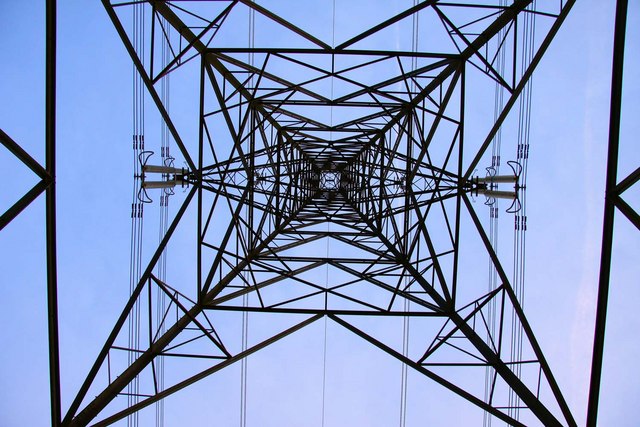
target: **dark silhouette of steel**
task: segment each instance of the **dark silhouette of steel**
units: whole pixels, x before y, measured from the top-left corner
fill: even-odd
[[[508,7],[485,5],[492,20],[480,34],[468,35],[442,8],[465,6],[427,0],[369,29],[334,48],[250,0],[232,1],[214,18],[198,29],[188,26],[176,13],[182,6],[150,0],[154,32],[157,18],[162,17],[186,42],[160,72],[151,51],[148,69],[138,56],[115,10],[132,4],[102,2],[190,170],[183,176],[191,188],[63,419],[62,426],[89,425],[137,377],[159,357],[205,357],[217,364],[168,388],[139,396],[143,400],[96,423],[107,426],[326,316],[460,396],[512,425],[524,425],[490,401],[486,402],[433,371],[443,363],[430,361],[435,351],[463,336],[478,352],[475,363],[450,362],[446,366],[490,366],[540,422],[548,426],[576,424],[468,196],[480,188],[470,176],[574,3],[564,2],[526,72],[519,78],[500,75],[481,48],[501,31],[510,28],[532,1],[518,0]],[[506,105],[467,171],[462,170],[465,69],[470,63],[510,92]],[[461,41],[456,53],[436,53],[351,49],[356,43],[427,7],[435,12],[453,39]],[[190,155],[154,85],[193,57],[200,57],[200,130],[197,161]],[[286,28],[315,47],[300,49],[210,47],[204,36],[219,29],[232,9],[241,4]],[[198,205],[198,268],[197,299],[193,301],[155,276],[152,270],[194,197]],[[345,320],[351,315],[384,316],[424,316],[448,320],[419,360],[411,360]],[[240,353],[229,351],[206,316],[208,310],[219,310],[307,314],[309,318]],[[456,303],[461,210],[467,211],[502,281],[502,286],[461,308]],[[134,304],[154,291],[166,296],[180,315],[159,335],[149,321],[149,347],[138,351],[115,344]],[[486,338],[477,325],[491,300],[502,306],[501,317],[504,321],[505,306],[512,308],[532,349],[533,360],[508,362],[501,357],[502,333]],[[80,407],[112,351],[136,351],[137,359],[116,376],[85,407]],[[327,237],[359,250],[358,257],[328,258],[287,253],[293,248]],[[215,151],[207,121],[210,116],[221,117],[234,141],[228,159],[216,158],[211,165],[203,162],[203,150]],[[510,369],[512,363],[535,363],[563,417],[559,418],[541,400],[535,385],[528,385]],[[397,61],[399,74],[371,86],[353,80],[348,73],[390,59]],[[300,107],[334,107],[371,110],[363,116],[330,125],[301,113]],[[190,326],[217,349],[218,354],[176,354],[173,342]],[[433,165],[427,151],[442,121],[453,124],[457,129],[445,147],[448,153],[443,165]],[[452,248],[438,251],[425,221],[429,211],[442,208]],[[302,277],[303,273],[327,265],[354,276],[354,280],[325,287]],[[262,293],[283,280],[293,280],[309,289],[307,293],[267,304]],[[342,290],[358,280],[392,295],[387,307]],[[218,243],[208,241],[207,234],[217,207],[226,205],[232,212],[232,220]],[[346,69],[325,68],[303,62],[295,56],[304,54],[324,58],[359,57],[361,62]],[[299,83],[270,71],[273,58],[320,76]],[[331,97],[307,88],[308,84],[331,79],[357,86],[351,93]],[[258,306],[235,306],[238,297],[254,293],[259,301]],[[329,295],[356,304],[359,308],[347,309],[328,305]],[[430,60],[428,64],[409,70],[403,67],[402,58]],[[324,295],[323,305],[301,308],[292,305]],[[408,299],[414,306],[409,312],[392,308],[395,300]],[[216,250],[209,268],[203,265],[202,248]],[[263,55],[256,65],[237,59],[237,54]],[[342,228],[340,232],[329,232],[317,226],[328,221]],[[207,92],[213,94],[219,108],[204,107]],[[453,255],[453,277],[440,259]],[[203,206],[205,193],[215,198],[210,208]],[[393,92],[389,86],[403,84],[407,93]],[[444,202],[455,203],[455,214],[447,213]],[[427,125],[418,118],[423,113],[434,119]],[[448,112],[453,103],[460,102],[459,111]],[[411,280],[410,288],[400,287],[405,277]],[[244,281],[244,287],[231,287],[234,280]],[[243,112],[236,118],[229,113],[233,108]],[[405,137],[406,153],[398,150]],[[453,329],[443,330],[449,321]],[[451,162],[453,153],[461,157]],[[236,239],[238,250],[230,245]]]
[[[58,320],[57,269],[56,207],[56,187],[55,183],[56,175],[56,80],[57,6],[56,0],[47,0],[46,5],[46,84],[45,107],[46,114],[45,127],[45,141],[46,145],[45,156],[46,169],[49,179],[49,184],[46,190],[46,224],[47,292],[48,333],[50,384],[51,408],[52,426],[59,426],[62,420],[60,375]]]
[[[34,200],[44,191],[48,188],[51,181],[49,173],[7,134],[0,129],[0,141],[14,156],[20,160],[34,172],[41,179],[38,183],[0,216],[0,231],[8,224]]]
[[[51,403],[51,420],[52,426],[59,426],[62,419],[60,379],[57,290],[57,269],[56,208],[55,182],[56,124],[56,0],[46,0],[46,24],[45,35],[46,39],[45,78],[45,161],[44,167],[30,155],[16,142],[0,128],[0,143],[4,146],[18,159],[41,179],[36,184],[5,212],[0,217],[0,231],[6,226],[33,201],[45,191],[46,196],[45,207],[47,288],[47,301],[49,380],[50,387],[49,391]]]
[[[491,366],[543,425],[577,425],[469,198],[479,189],[471,177],[575,1],[566,1],[522,77],[509,80],[495,70],[491,59],[483,55],[481,48],[529,7],[531,0],[515,0],[511,6],[473,5],[497,12],[491,24],[472,40],[442,9],[457,4],[427,0],[333,47],[250,0],[234,0],[202,28],[189,27],[175,12],[175,6],[163,1],[147,1],[156,17],[162,17],[187,42],[161,70],[151,59],[148,69],[137,55],[115,10],[136,2],[102,2],[188,167],[189,192],[62,421],[60,390],[57,305],[55,164],[56,0],[46,0],[46,143],[44,168],[0,129],[0,143],[41,179],[0,217],[1,230],[42,193],[46,192],[47,293],[51,410],[52,425],[78,426],[91,424],[128,384],[159,357],[207,357],[217,364],[99,421],[96,425],[109,425],[248,356],[323,317],[328,318],[460,396],[511,425],[524,425],[490,402],[485,401],[434,372],[430,356],[460,333],[482,357],[472,366]],[[621,196],[640,180],[640,167],[619,182],[617,176],[627,0],[618,0],[615,27],[609,143],[600,277],[587,423],[596,426],[603,356],[615,213],[617,209],[640,230],[640,216]],[[425,149],[416,153],[411,150],[433,143],[439,122],[456,123],[459,131],[448,144],[449,155],[464,148],[462,131],[465,75],[473,57],[484,67],[483,72],[509,91],[509,98],[466,171],[459,160],[455,170],[430,163]],[[165,295],[181,315],[162,335],[155,336],[137,359],[85,406],[81,405],[112,350],[134,351],[115,344],[134,304],[152,289]],[[474,326],[491,300],[513,307],[536,359],[517,363],[538,363],[562,416],[552,412],[500,356],[499,334],[486,340]],[[357,43],[422,10],[431,8],[463,45],[456,53],[405,52],[353,49]],[[440,258],[452,254],[456,271],[461,210],[468,213],[486,251],[495,266],[502,285],[464,307],[456,306],[457,275],[449,278]],[[192,49],[200,62],[200,131],[197,157],[188,151],[154,85],[192,58]],[[352,316],[416,316],[448,319],[455,327],[437,338],[418,361],[411,359],[347,321]],[[218,29],[235,6],[250,8],[311,44],[313,48],[235,48],[211,47],[203,36]],[[198,205],[198,270],[197,299],[191,300],[154,275],[153,268],[194,198]],[[307,319],[239,353],[228,350],[205,315],[211,310],[306,314]],[[364,61],[349,72],[393,57],[401,68],[398,75],[371,86],[355,81],[345,71],[303,64],[295,55],[339,56],[359,56]],[[324,287],[301,276],[322,266],[330,266],[393,296],[387,307],[347,294],[344,290],[352,281]],[[331,78],[360,87],[352,93],[332,98],[304,87],[315,79],[295,83],[269,70],[272,57],[320,74],[319,80]],[[228,158],[205,164],[202,153],[212,144],[207,117],[223,117],[235,142]],[[452,244],[449,250],[438,252],[426,223],[426,213],[446,202],[456,202],[455,215],[444,213]],[[328,258],[291,254],[287,251],[328,237],[359,250],[361,255]],[[304,115],[297,107],[328,107],[378,109],[368,115],[331,125]],[[189,327],[194,327],[219,351],[218,355],[179,354],[170,344]],[[216,205],[236,203],[234,218],[219,243],[208,242],[206,236]],[[260,293],[288,279],[312,289],[311,293],[266,305]],[[324,307],[291,307],[296,301],[325,295]],[[358,309],[335,308],[326,303],[328,295],[358,304]],[[401,58],[431,59],[430,65],[404,70]],[[233,303],[248,293],[257,295],[261,305],[244,307]],[[264,62],[249,65],[234,54],[265,54]],[[407,137],[407,152],[393,151],[401,143],[390,138],[393,129]],[[212,92],[220,108],[212,112],[205,109],[206,91]],[[267,96],[257,93],[263,80],[279,84]],[[217,252],[209,268],[202,263],[203,247]],[[411,301],[412,311],[393,309],[396,298]],[[316,227],[329,221],[348,231],[328,232]],[[427,129],[415,116],[420,113],[432,114],[434,121]],[[415,93],[407,87],[429,74],[430,80]],[[459,114],[451,115],[446,109],[454,99],[462,104]],[[387,88],[397,83],[407,86],[406,94],[395,93]],[[404,185],[420,180],[431,183],[418,190]],[[244,108],[243,118],[230,117],[229,109]],[[204,206],[205,193],[216,198],[210,210]],[[406,276],[420,292],[400,286]],[[255,137],[272,146],[256,148]],[[230,287],[233,280],[244,280],[244,287]],[[231,240],[240,239],[239,250],[232,250]],[[238,215],[244,208],[250,211],[248,219]],[[427,253],[414,255],[422,243]],[[423,271],[414,266],[420,263],[430,264]],[[423,105],[429,99],[433,112]]]
[[[640,180],[640,167],[618,183],[618,166],[621,112],[623,89],[624,54],[628,4],[627,0],[618,0],[616,8],[613,55],[610,115],[608,152],[605,191],[605,199],[602,243],[595,329],[587,419],[587,426],[597,426],[597,421],[605,338],[608,298],[610,283],[614,226],[614,220],[616,208],[621,211],[634,226],[640,230],[640,216],[621,197],[622,193]]]
[[[86,425],[189,324],[193,323],[221,350],[220,363],[95,424],[108,425],[157,401],[326,316],[421,373],[511,425],[524,425],[428,369],[429,350],[418,362],[408,358],[341,318],[347,315],[447,317],[469,339],[544,425],[562,425],[470,326],[468,322],[494,297],[509,300],[515,309],[568,425],[576,425],[478,218],[470,204],[468,193],[474,190],[470,177],[574,3],[567,2],[519,83],[500,81],[512,94],[465,174],[460,168],[455,176],[430,164],[428,173],[419,170],[425,152],[421,153],[412,169],[408,155],[392,154],[408,165],[403,171],[384,166],[384,134],[396,125],[409,135],[413,132],[412,112],[436,88],[452,80],[442,102],[446,106],[459,80],[464,87],[464,63],[531,2],[519,0],[503,11],[490,27],[457,55],[439,55],[439,61],[416,71],[404,71],[399,77],[336,99],[325,98],[258,68],[236,61],[229,55],[235,53],[264,53],[282,58],[295,54],[371,56],[373,62],[382,57],[433,57],[429,54],[354,50],[349,47],[420,10],[446,3],[427,0],[333,48],[261,6],[246,0],[234,1],[202,31],[202,35],[219,24],[236,4],[244,4],[317,46],[313,49],[211,49],[163,2],[150,1],[155,13],[165,18],[189,43],[162,71],[154,76],[152,62],[149,75],[135,53],[113,9],[127,4],[112,5],[102,1],[190,170],[191,189],[65,417],[64,425]],[[203,165],[202,152],[208,130],[202,125],[197,167],[181,139],[153,85],[176,68],[192,46],[203,57],[201,79],[201,120],[204,115],[204,82],[211,83],[221,106],[229,101],[213,75],[218,72],[262,118],[251,123],[252,132],[264,132],[265,123],[278,130],[278,145],[290,144],[290,151],[252,151],[244,153],[239,135],[234,135],[236,158],[208,166]],[[225,248],[235,230],[249,224],[231,223],[206,280],[198,283],[198,298],[190,308],[177,297],[175,290],[155,277],[152,269],[194,196],[198,196],[198,229],[207,228],[211,215],[204,219],[202,209],[203,190],[238,203],[237,213],[246,206],[265,212],[274,217],[275,225],[267,238],[249,237],[242,259],[230,274],[215,284],[214,273],[230,253]],[[55,167],[56,1],[47,0],[46,27],[46,156],[44,168],[4,132],[0,130],[0,142],[41,179],[0,217],[1,230],[42,193],[46,191],[47,294],[49,343],[51,414],[52,426],[61,425],[61,412],[57,305]],[[449,290],[430,237],[418,208],[456,198],[459,206],[465,205],[504,284],[476,303],[477,307],[465,319],[455,311],[456,279]],[[609,146],[600,277],[587,424],[596,426],[605,332],[615,212],[616,208],[640,230],[640,216],[620,196],[640,180],[640,167],[618,183],[617,168],[627,7],[627,0],[618,0],[615,27]],[[327,264],[408,300],[425,311],[406,312],[386,309],[350,298],[368,308],[360,310],[287,308],[285,300],[277,306],[247,307],[219,305],[291,278],[313,287],[311,283],[296,276]],[[165,293],[184,315],[82,411],[80,405],[110,350],[132,307],[144,288],[153,285]],[[260,312],[310,314],[306,320],[238,354],[230,354],[220,339],[197,318],[208,309]],[[390,239],[382,230],[382,221],[403,211],[388,202],[394,198],[405,198],[404,232],[415,226],[426,240],[434,275],[439,277],[441,288],[437,290],[411,263],[404,253],[417,243]],[[372,259],[341,258],[327,259],[281,255],[277,252],[330,236],[370,254]],[[330,127],[289,110],[297,106],[379,107],[381,112]],[[243,68],[246,73],[280,82],[287,90],[307,95],[311,100],[282,99],[254,101],[255,95],[224,64]],[[385,181],[379,176],[379,192],[372,192],[371,175],[362,175],[362,170],[380,161],[380,175],[438,181],[437,189],[386,195],[382,190]],[[431,298],[431,302],[376,278],[373,274],[353,269],[348,264],[367,264],[388,265],[379,272],[391,277],[392,266],[400,263]],[[407,104],[381,88],[393,83],[404,82],[436,69],[439,75]],[[254,263],[277,276],[227,294],[219,295],[242,269]],[[299,237],[273,249],[268,245],[301,224],[316,225],[328,220],[352,230],[338,235],[321,231],[296,231]],[[269,168],[288,170],[286,193],[253,188],[257,183],[272,180],[280,189],[284,175],[264,176]],[[369,146],[347,136],[329,141],[317,137],[318,132],[351,133],[356,131],[369,138]],[[247,173],[248,185],[223,182],[238,173],[236,161]],[[330,294],[350,299],[336,287],[327,289],[316,285],[317,294]],[[447,118],[442,107],[425,141],[430,143],[439,121]],[[384,118],[390,118],[381,129],[362,129],[362,125]],[[420,220],[417,226],[407,223],[409,206],[413,206]],[[273,117],[276,113],[292,122],[306,122],[304,126],[283,125]],[[365,93],[387,101],[363,102],[354,99]],[[459,213],[457,209],[453,253],[457,255]],[[296,269],[280,269],[275,264],[307,263]],[[365,240],[375,238],[383,244],[383,249],[369,247]],[[198,269],[202,269],[200,251],[207,244],[200,233]],[[255,157],[268,156],[270,161],[255,166]],[[324,70],[324,75],[345,79],[340,73]],[[233,132],[233,120],[221,110],[230,127]],[[369,188],[370,193],[364,195],[356,183]],[[258,193],[267,198],[266,203],[255,200]],[[440,10],[441,19],[456,28]],[[426,194],[431,198],[425,203],[417,199]],[[481,57],[488,69],[492,65]],[[232,190],[245,190],[235,195]]]

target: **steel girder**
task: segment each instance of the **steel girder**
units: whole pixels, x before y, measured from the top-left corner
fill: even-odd
[[[479,189],[472,175],[574,2],[536,9],[526,0],[515,1],[510,5],[426,1],[334,47],[252,1],[215,2],[207,17],[179,2],[148,1],[150,56],[139,57],[122,22],[133,3],[102,2],[188,166],[189,191],[67,413],[62,425],[110,424],[169,395],[326,316],[469,401],[510,424],[522,425],[494,393],[502,386],[519,396],[521,409],[544,425],[576,425],[574,420],[469,198]],[[158,279],[152,270],[192,202],[197,204],[198,226],[196,291],[191,293]],[[199,62],[199,132],[197,145],[182,137],[155,86],[169,75],[177,75],[194,59]],[[232,350],[208,314],[228,311],[300,315],[302,320],[243,351]],[[357,317],[413,316],[431,319],[442,327],[420,355],[405,356],[351,320]],[[365,42],[416,13],[429,13],[441,23],[446,42],[436,53],[369,49]],[[504,92],[508,100],[480,144],[465,142],[465,103],[470,70],[480,73]],[[248,8],[296,37],[304,47],[223,47],[225,23],[238,8]],[[470,223],[503,284],[495,290],[470,297],[459,276],[461,221]],[[148,319],[148,341],[140,349],[118,344],[136,303],[151,313],[154,295],[163,295],[170,303],[160,324]],[[162,390],[157,387],[154,361],[168,357],[207,359],[212,365]],[[518,24],[523,17],[535,15],[547,21],[547,31],[537,44],[533,60],[518,73]],[[488,400],[454,382],[446,369],[493,369],[493,387]],[[149,375],[149,390],[137,396],[141,401],[125,409],[109,413],[107,409],[132,380]],[[504,353],[506,323],[521,323],[528,351],[526,359],[514,360]],[[168,44],[174,58],[158,66],[155,50],[170,27],[179,35],[179,46]],[[344,249],[341,256],[311,254],[305,248],[328,240]],[[135,361],[112,375],[111,358],[118,353],[136,354]],[[512,66],[501,69],[495,63],[496,52],[506,45],[513,47]],[[342,274],[335,282],[323,284],[313,276],[326,267]],[[537,378],[532,381],[514,373],[515,365],[532,366]],[[489,307],[498,307],[497,331],[487,326]],[[195,342],[205,342],[208,350],[177,352]],[[102,387],[97,376],[106,369],[109,381]],[[218,226],[219,217],[229,220],[227,228]],[[96,398],[86,399],[90,388],[96,390]],[[381,72],[376,82],[369,76]],[[462,160],[471,152],[471,162]]]
[[[597,421],[605,338],[608,301],[613,250],[614,219],[616,208],[640,231],[640,216],[623,198],[623,193],[636,184],[640,179],[640,167],[618,182],[618,169],[623,88],[623,78],[625,45],[628,4],[627,0],[617,0],[614,34],[609,134],[605,190],[603,232],[595,326],[587,419],[587,426],[597,426]]]
[[[51,401],[51,426],[59,426],[62,418],[60,376],[58,324],[57,276],[56,200],[55,186],[56,166],[56,71],[57,7],[56,0],[46,0],[45,56],[45,160],[43,166],[0,128],[0,143],[12,154],[33,172],[40,179],[36,184],[0,216],[0,230],[7,226],[12,220],[43,193],[45,193],[45,212],[47,296],[48,351],[49,369],[49,393]]]

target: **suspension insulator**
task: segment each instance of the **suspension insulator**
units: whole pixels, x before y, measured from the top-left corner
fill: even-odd
[[[477,177],[477,183],[518,183],[518,177],[514,175],[498,175],[496,176]]]
[[[142,185],[142,188],[149,189],[158,189],[171,188],[175,187],[177,181],[173,180],[167,180],[165,181],[143,181],[141,185]]]
[[[168,166],[148,165],[144,165],[142,169],[144,173],[152,173],[175,174],[179,174],[183,172],[183,169]]]
[[[483,189],[478,189],[478,194],[484,194],[486,197],[491,198],[514,200],[517,198],[517,191],[502,191]]]

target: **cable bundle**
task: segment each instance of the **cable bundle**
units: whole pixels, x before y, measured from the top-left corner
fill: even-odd
[[[526,232],[527,227],[526,204],[526,190],[521,193],[521,210],[516,214],[513,247],[514,261],[512,285],[516,296],[521,306],[524,306],[525,280]],[[522,171],[520,175],[520,186],[526,188],[530,134],[531,116],[532,84],[531,78],[526,84],[519,100],[519,108],[517,158],[522,167]],[[520,72],[522,76],[528,68],[534,55],[535,49],[535,13],[523,13],[524,26],[523,30]],[[524,334],[522,325],[514,309],[512,314],[511,341],[511,360],[515,362],[522,361],[523,345],[523,338]],[[516,393],[510,390],[509,403],[511,416],[518,420],[520,400]],[[522,364],[514,363],[513,370],[520,379],[522,371]],[[529,10],[536,10],[536,1],[534,0]]]
[[[133,150],[134,178],[132,200],[130,249],[130,292],[132,295],[141,277],[143,220],[143,208],[144,204],[138,197],[142,172],[139,162],[139,156],[144,150],[144,84],[134,64],[133,69],[133,105],[132,110],[133,132]],[[128,360],[129,366],[137,359],[141,336],[141,311],[140,302],[136,300],[128,320]],[[143,5],[139,3],[133,6],[133,23],[132,40],[134,48],[139,58],[144,62],[144,55],[145,10]],[[127,402],[129,407],[139,402],[140,390],[140,381],[138,376],[127,385]],[[137,427],[139,419],[137,412],[127,416],[127,427]]]

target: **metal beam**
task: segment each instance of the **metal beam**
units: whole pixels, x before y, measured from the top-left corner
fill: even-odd
[[[405,364],[465,399],[511,425],[524,427],[525,425],[507,415],[461,388],[443,378],[388,346],[372,337],[334,314],[330,314],[327,316],[340,325],[387,353],[399,360]]]
[[[45,190],[52,184],[52,178],[47,170],[44,168],[34,159],[18,144],[0,128],[0,143],[4,146],[17,158],[37,175],[40,177],[40,181],[35,184],[32,188],[9,208],[0,217],[0,231],[7,225]]]
[[[640,215],[627,203],[619,196],[614,196],[613,199],[615,205],[621,213],[625,215],[630,222],[640,231]]]
[[[107,357],[109,351],[126,320],[130,311],[152,273],[153,269],[160,258],[164,250],[196,191],[195,186],[188,194],[169,227],[166,233],[151,259],[147,268],[141,276],[139,281],[99,354],[91,369],[70,406],[61,425],[70,425],[73,417],[79,408],[102,365]]]
[[[467,195],[462,193],[462,198],[474,224],[489,255],[495,269],[502,282],[502,284],[510,298],[515,311],[522,325],[530,344],[537,357],[551,389],[569,425],[576,426],[577,424],[574,419],[554,377],[539,344],[536,339],[530,326],[518,301],[508,278],[504,270],[476,213]]]
[[[58,319],[57,274],[56,213],[56,187],[55,183],[56,169],[56,43],[57,8],[56,0],[46,0],[46,64],[45,129],[45,165],[49,183],[46,192],[46,231],[47,285],[48,341],[51,407],[51,414],[52,426],[56,427],[60,425],[62,416],[61,411],[60,371],[59,350]]]
[[[232,271],[225,276],[196,304],[159,338],[116,378],[78,414],[74,416],[88,389],[101,366],[111,346],[125,321],[132,306],[150,276],[155,264],[174,229],[196,191],[195,187],[193,187],[181,210],[172,224],[163,241],[153,257],[128,303],[120,317],[92,370],[66,417],[64,425],[73,426],[85,426],[102,411],[127,385],[131,381],[150,364],[157,355],[191,323],[191,319],[196,317],[204,310],[204,306],[214,299],[246,266],[261,253],[276,236],[280,234],[282,228],[286,227],[291,218],[285,221],[244,258]],[[304,203],[300,208],[304,207]]]
[[[128,303],[66,417],[64,425],[85,425],[98,416],[127,385],[146,368],[205,310],[236,310],[327,315],[339,322],[338,314],[410,315],[377,307],[336,291],[358,281],[366,281],[399,297],[422,300],[417,294],[427,294],[434,301],[421,304],[435,312],[415,314],[447,317],[510,387],[545,425],[561,425],[556,416],[541,402],[533,387],[527,387],[502,359],[502,353],[484,339],[454,305],[457,258],[454,262],[453,283],[449,288],[424,221],[434,203],[442,205],[455,256],[457,256],[461,205],[470,186],[462,176],[463,101],[460,106],[460,121],[446,116],[446,109],[465,64],[487,46],[500,31],[514,24],[532,0],[517,0],[496,15],[494,20],[456,55],[449,55],[426,68],[441,68],[424,87],[417,83],[419,93],[409,88],[409,81],[423,71],[404,72],[400,57],[407,53],[394,53],[402,71],[399,77],[379,83],[380,87],[367,86],[344,75],[349,71],[324,70],[286,56],[287,50],[252,49],[239,51],[266,53],[262,67],[255,67],[223,52],[234,52],[228,49],[212,50],[182,22],[168,2],[148,0],[155,12],[164,17],[202,57],[200,88],[200,128],[198,162],[189,199],[198,191],[198,301],[191,307],[179,306],[184,315],[156,339],[150,339],[149,348],[139,352],[139,357],[78,413],[78,409],[128,315],[129,310],[150,277],[153,260]],[[350,260],[290,256],[283,251],[326,236],[315,228],[330,221],[340,229],[356,230],[352,241],[343,236],[341,242],[377,256],[358,261],[367,265],[364,271],[349,268]],[[308,49],[308,53],[333,55],[354,53],[345,48],[437,2],[427,0],[358,35],[335,50],[250,0],[236,0],[286,27],[321,49]],[[266,306],[261,299],[259,307],[215,306],[221,302],[255,291],[260,299],[260,289],[287,278],[312,288],[310,293]],[[458,126],[442,169],[446,167],[460,137],[459,157],[455,175],[432,167],[427,149],[442,118]],[[371,107],[382,111],[335,126],[325,125],[296,112],[295,106],[334,106]],[[320,73],[320,77],[296,84],[268,72],[269,54]],[[218,113],[226,122],[234,144],[228,160],[219,159],[204,119]],[[323,289],[299,275],[326,262],[353,275],[355,279]],[[322,292],[362,304],[365,309],[341,310],[298,308],[286,306]],[[334,100],[311,91],[305,86],[323,79],[337,79],[360,88],[355,94],[370,95],[372,102],[355,99],[353,93]],[[567,409],[506,278],[505,289],[521,320],[568,425],[576,425]],[[218,201],[227,203],[233,218],[221,241],[205,242],[206,232]],[[389,177],[402,171],[409,178],[432,180],[435,187],[399,195],[385,190]],[[331,162],[348,176],[341,191],[327,191],[323,198],[317,176]],[[505,421],[520,425],[499,410],[438,376],[437,381]],[[163,391],[102,421],[98,425],[116,421],[170,394]],[[103,1],[138,70],[145,77],[144,68],[136,56],[112,7]],[[205,77],[209,78],[220,107],[218,111],[204,112]],[[548,34],[533,63],[539,59],[575,0],[569,0]],[[218,251],[212,265],[202,282],[202,246]],[[456,197],[456,231],[451,228],[442,200]],[[214,203],[205,222],[202,209],[202,189],[214,193]],[[202,164],[205,133],[216,164],[208,166]],[[276,182],[277,186],[253,188],[255,175]],[[436,116],[430,130],[422,129],[418,114]],[[338,140],[317,135],[321,132],[356,132]],[[404,82],[406,93],[383,89],[391,81]],[[420,265],[420,245],[427,249],[431,265],[426,268]],[[171,393],[215,371],[206,371],[179,384]],[[223,289],[239,289],[231,281],[240,279],[246,287],[219,298]],[[400,291],[400,282],[407,273],[412,282]],[[405,197],[405,205],[394,208],[394,197]],[[289,175],[286,191],[281,191],[280,179]],[[408,146],[405,154],[395,153],[403,141]],[[285,89],[267,87],[269,81],[284,85]],[[509,111],[505,111],[493,128],[497,130]],[[419,224],[409,226],[409,215],[415,215]],[[437,273],[442,290],[432,287]],[[425,107],[430,101],[439,107],[437,112]],[[486,147],[482,146],[474,161],[480,161]],[[246,207],[250,209],[247,219],[238,214]],[[164,120],[171,126],[166,112],[158,105]],[[414,368],[424,373],[426,367],[414,362]],[[295,95],[311,96],[312,101],[296,99]],[[255,149],[256,139],[269,148]],[[153,93],[153,84],[147,75],[146,86]],[[434,194],[429,200],[419,201],[420,195]],[[392,167],[391,163],[405,162],[405,168]],[[302,267],[288,266],[294,262],[307,263]],[[236,250],[228,247],[235,236]],[[495,255],[488,246],[489,255],[496,264]],[[376,50],[362,55],[382,55]],[[419,146],[419,155],[413,153],[413,146]],[[258,97],[259,90],[271,91]],[[386,285],[397,279],[398,286]],[[474,217],[482,237],[482,227]],[[244,143],[251,144],[245,154]],[[244,180],[237,184],[236,174]],[[369,62],[351,67],[362,68]],[[387,267],[390,260],[397,268]]]
[[[130,41],[123,26],[109,1],[110,0],[102,0],[102,2],[129,55],[146,87],[149,94],[154,102],[168,129],[179,148],[186,162],[191,170],[196,170],[196,167],[178,132],[160,98],[152,82],[135,50]]]
[[[4,229],[10,222],[44,191],[51,185],[46,180],[41,180],[30,190],[0,216],[0,230]]]
[[[470,342],[528,407],[537,418],[547,426],[558,426],[562,425],[550,411],[542,403],[538,398],[514,373],[504,362],[500,357],[465,321],[455,310],[451,301],[444,298],[428,283],[414,267],[364,214],[360,212],[362,221],[368,224],[369,228],[376,233],[381,241],[408,272],[423,288],[440,308],[449,315],[450,319]],[[469,199],[463,193],[463,198],[467,203]],[[503,280],[505,285],[509,283],[505,276]],[[570,425],[575,425],[569,417],[568,421]],[[541,354],[537,354],[543,364]],[[558,403],[563,406],[562,399]],[[552,385],[552,379],[547,378]],[[494,259],[495,264],[498,259]]]
[[[469,166],[464,176],[467,180],[471,176],[505,120],[521,94],[532,74],[541,60],[550,44],[562,25],[564,21],[576,0],[568,0],[557,19],[554,23],[532,60],[531,63],[523,75],[520,81],[512,92],[510,97],[479,150]]]
[[[307,326],[321,318],[323,314],[317,314],[255,345],[233,356],[226,359],[220,363],[201,372],[173,386],[169,387],[153,396],[146,399],[91,426],[95,427],[100,427],[109,425],[158,401],[184,388],[221,370],[226,367],[231,365],[266,347]]]
[[[383,29],[388,27],[414,14],[427,7],[433,6],[439,0],[425,0],[416,5],[367,30],[360,34],[335,47],[336,50],[342,50],[378,32]]]
[[[310,42],[326,50],[331,49],[331,46],[325,43],[284,19],[272,12],[251,0],[239,0],[244,4],[270,19],[290,30]]]
[[[597,422],[606,326],[606,322],[610,279],[613,237],[618,161],[622,92],[625,42],[628,2],[627,0],[618,0],[616,9],[613,54],[609,138],[605,193],[602,246],[601,253],[598,295],[597,302],[589,397],[587,412],[587,426],[595,427]]]
[[[44,168],[34,159],[8,135],[0,128],[0,143],[3,145],[14,155],[27,166],[43,180],[50,180],[50,177],[46,169]]]

